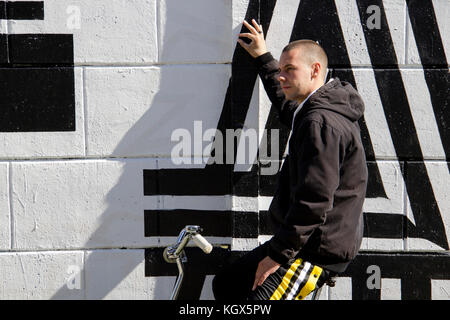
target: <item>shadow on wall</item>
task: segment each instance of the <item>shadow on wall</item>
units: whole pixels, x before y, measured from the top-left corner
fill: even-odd
[[[133,271],[144,262],[144,247],[150,242],[156,247],[160,242],[156,239],[144,239],[144,215],[145,205],[143,189],[143,169],[156,169],[154,159],[166,154],[165,161],[170,163],[170,153],[173,143],[169,140],[174,129],[185,128],[192,132],[193,122],[201,119],[204,128],[216,128],[229,79],[231,67],[227,64],[191,65],[167,65],[159,67],[134,67],[119,69],[113,68],[103,71],[86,71],[88,81],[94,76],[103,78],[93,80],[89,85],[98,100],[87,95],[88,103],[88,114],[97,107],[96,102],[107,107],[111,110],[108,127],[112,132],[98,131],[99,141],[90,138],[88,147],[102,152],[98,156],[105,154],[120,158],[111,162],[119,162],[122,170],[120,177],[104,198],[108,206],[97,222],[99,226],[84,245],[85,250],[84,267],[80,270],[81,280],[81,287],[87,299],[119,298],[124,299],[169,299],[175,277],[159,277],[150,282],[143,271],[132,275]],[[65,284],[50,299],[73,299],[76,294]],[[121,292],[107,296],[126,279],[131,284]],[[96,125],[90,122],[87,130],[92,138],[94,131],[105,129],[104,125]],[[166,15],[173,17],[180,12],[169,12],[176,7],[167,5]],[[170,57],[164,44],[160,53],[160,57]],[[122,136],[121,141],[114,141],[114,136]],[[111,247],[118,248],[111,250],[103,250]],[[205,44],[212,39],[204,39]],[[240,31],[240,25],[234,32]],[[129,157],[137,159],[121,159]],[[145,156],[150,159],[141,159]]]

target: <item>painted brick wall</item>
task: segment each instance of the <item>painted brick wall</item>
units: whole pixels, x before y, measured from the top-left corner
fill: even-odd
[[[364,207],[365,233],[360,254],[333,287],[323,291],[321,299],[450,299],[450,259],[449,255],[450,217],[450,150],[447,55],[450,51],[449,1],[445,0],[338,0],[190,0],[49,0],[41,1],[0,1],[0,142],[0,299],[168,299],[175,280],[176,267],[162,261],[162,248],[172,242],[185,224],[201,224],[207,239],[217,245],[209,256],[189,247],[188,284],[180,293],[183,298],[212,299],[211,279],[224,263],[270,238],[272,231],[266,224],[267,212],[276,183],[276,170],[282,163],[289,131],[280,124],[247,53],[235,43],[244,19],[257,18],[264,26],[268,47],[276,58],[288,41],[304,38],[318,40],[328,52],[331,74],[354,84],[366,103],[365,117],[360,121],[369,170],[369,186]],[[237,154],[231,154],[231,164],[206,163],[202,157],[212,137],[224,136],[224,144],[235,140],[225,135],[227,129],[255,129],[259,151],[264,150],[264,130],[270,131],[269,157],[252,158],[242,135],[236,139]],[[180,131],[192,137],[189,151],[174,156],[174,132]],[[371,266],[378,266],[381,273],[381,288],[370,289]],[[275,168],[274,174],[263,174],[267,168]],[[237,163],[246,154],[250,161]]]

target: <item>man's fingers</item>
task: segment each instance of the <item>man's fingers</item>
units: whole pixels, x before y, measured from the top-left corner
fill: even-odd
[[[255,278],[252,290],[253,292],[256,288],[256,287],[260,285],[260,280],[262,276],[263,278],[263,274],[261,272],[259,266],[256,272],[255,277]]]
[[[247,48],[249,47],[249,44],[245,43],[242,39],[238,39],[237,41],[242,47]]]
[[[267,278],[269,275],[270,274],[266,273],[262,275],[259,280],[258,285],[259,286],[261,286]]]
[[[258,277],[256,278],[255,279],[252,290],[253,291],[258,287],[256,286],[261,286],[265,281],[269,275],[270,274],[263,274]]]
[[[245,37],[250,39],[253,40],[255,39],[255,36],[253,34],[249,33],[243,33],[239,34],[239,37]]]
[[[259,25],[254,18],[253,20],[252,18],[252,22],[255,27],[255,29],[258,33],[262,33],[263,32],[262,27],[262,25]]]
[[[244,19],[243,23],[249,30],[251,33],[256,35],[257,34],[258,34],[257,30],[252,26],[245,20]]]

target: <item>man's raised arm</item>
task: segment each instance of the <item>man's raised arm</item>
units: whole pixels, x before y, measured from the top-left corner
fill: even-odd
[[[251,42],[247,43],[241,39],[238,39],[238,43],[254,58],[258,68],[258,72],[264,86],[266,92],[270,100],[279,112],[281,122],[287,126],[291,127],[294,112],[298,105],[298,102],[286,100],[285,96],[282,90],[278,79],[279,69],[278,61],[274,59],[270,52],[267,50],[262,27],[253,18],[252,20],[253,27],[246,21],[244,19],[243,23],[250,32],[248,33],[242,33],[238,36],[247,38],[251,40]]]

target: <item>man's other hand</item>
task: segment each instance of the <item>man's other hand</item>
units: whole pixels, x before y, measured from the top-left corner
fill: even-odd
[[[252,290],[255,291],[256,287],[262,285],[267,278],[269,276],[273,273],[277,271],[280,266],[281,265],[270,258],[270,257],[266,256],[264,259],[259,262],[257,270],[255,276],[255,278]]]
[[[253,57],[255,58],[262,55],[267,52],[267,50],[263,32],[262,25],[259,25],[253,18],[252,21],[253,27],[248,22],[244,20],[243,23],[248,29],[251,33],[243,33],[239,34],[239,37],[243,37],[247,38],[252,41],[248,44],[241,39],[237,40],[240,45]]]

